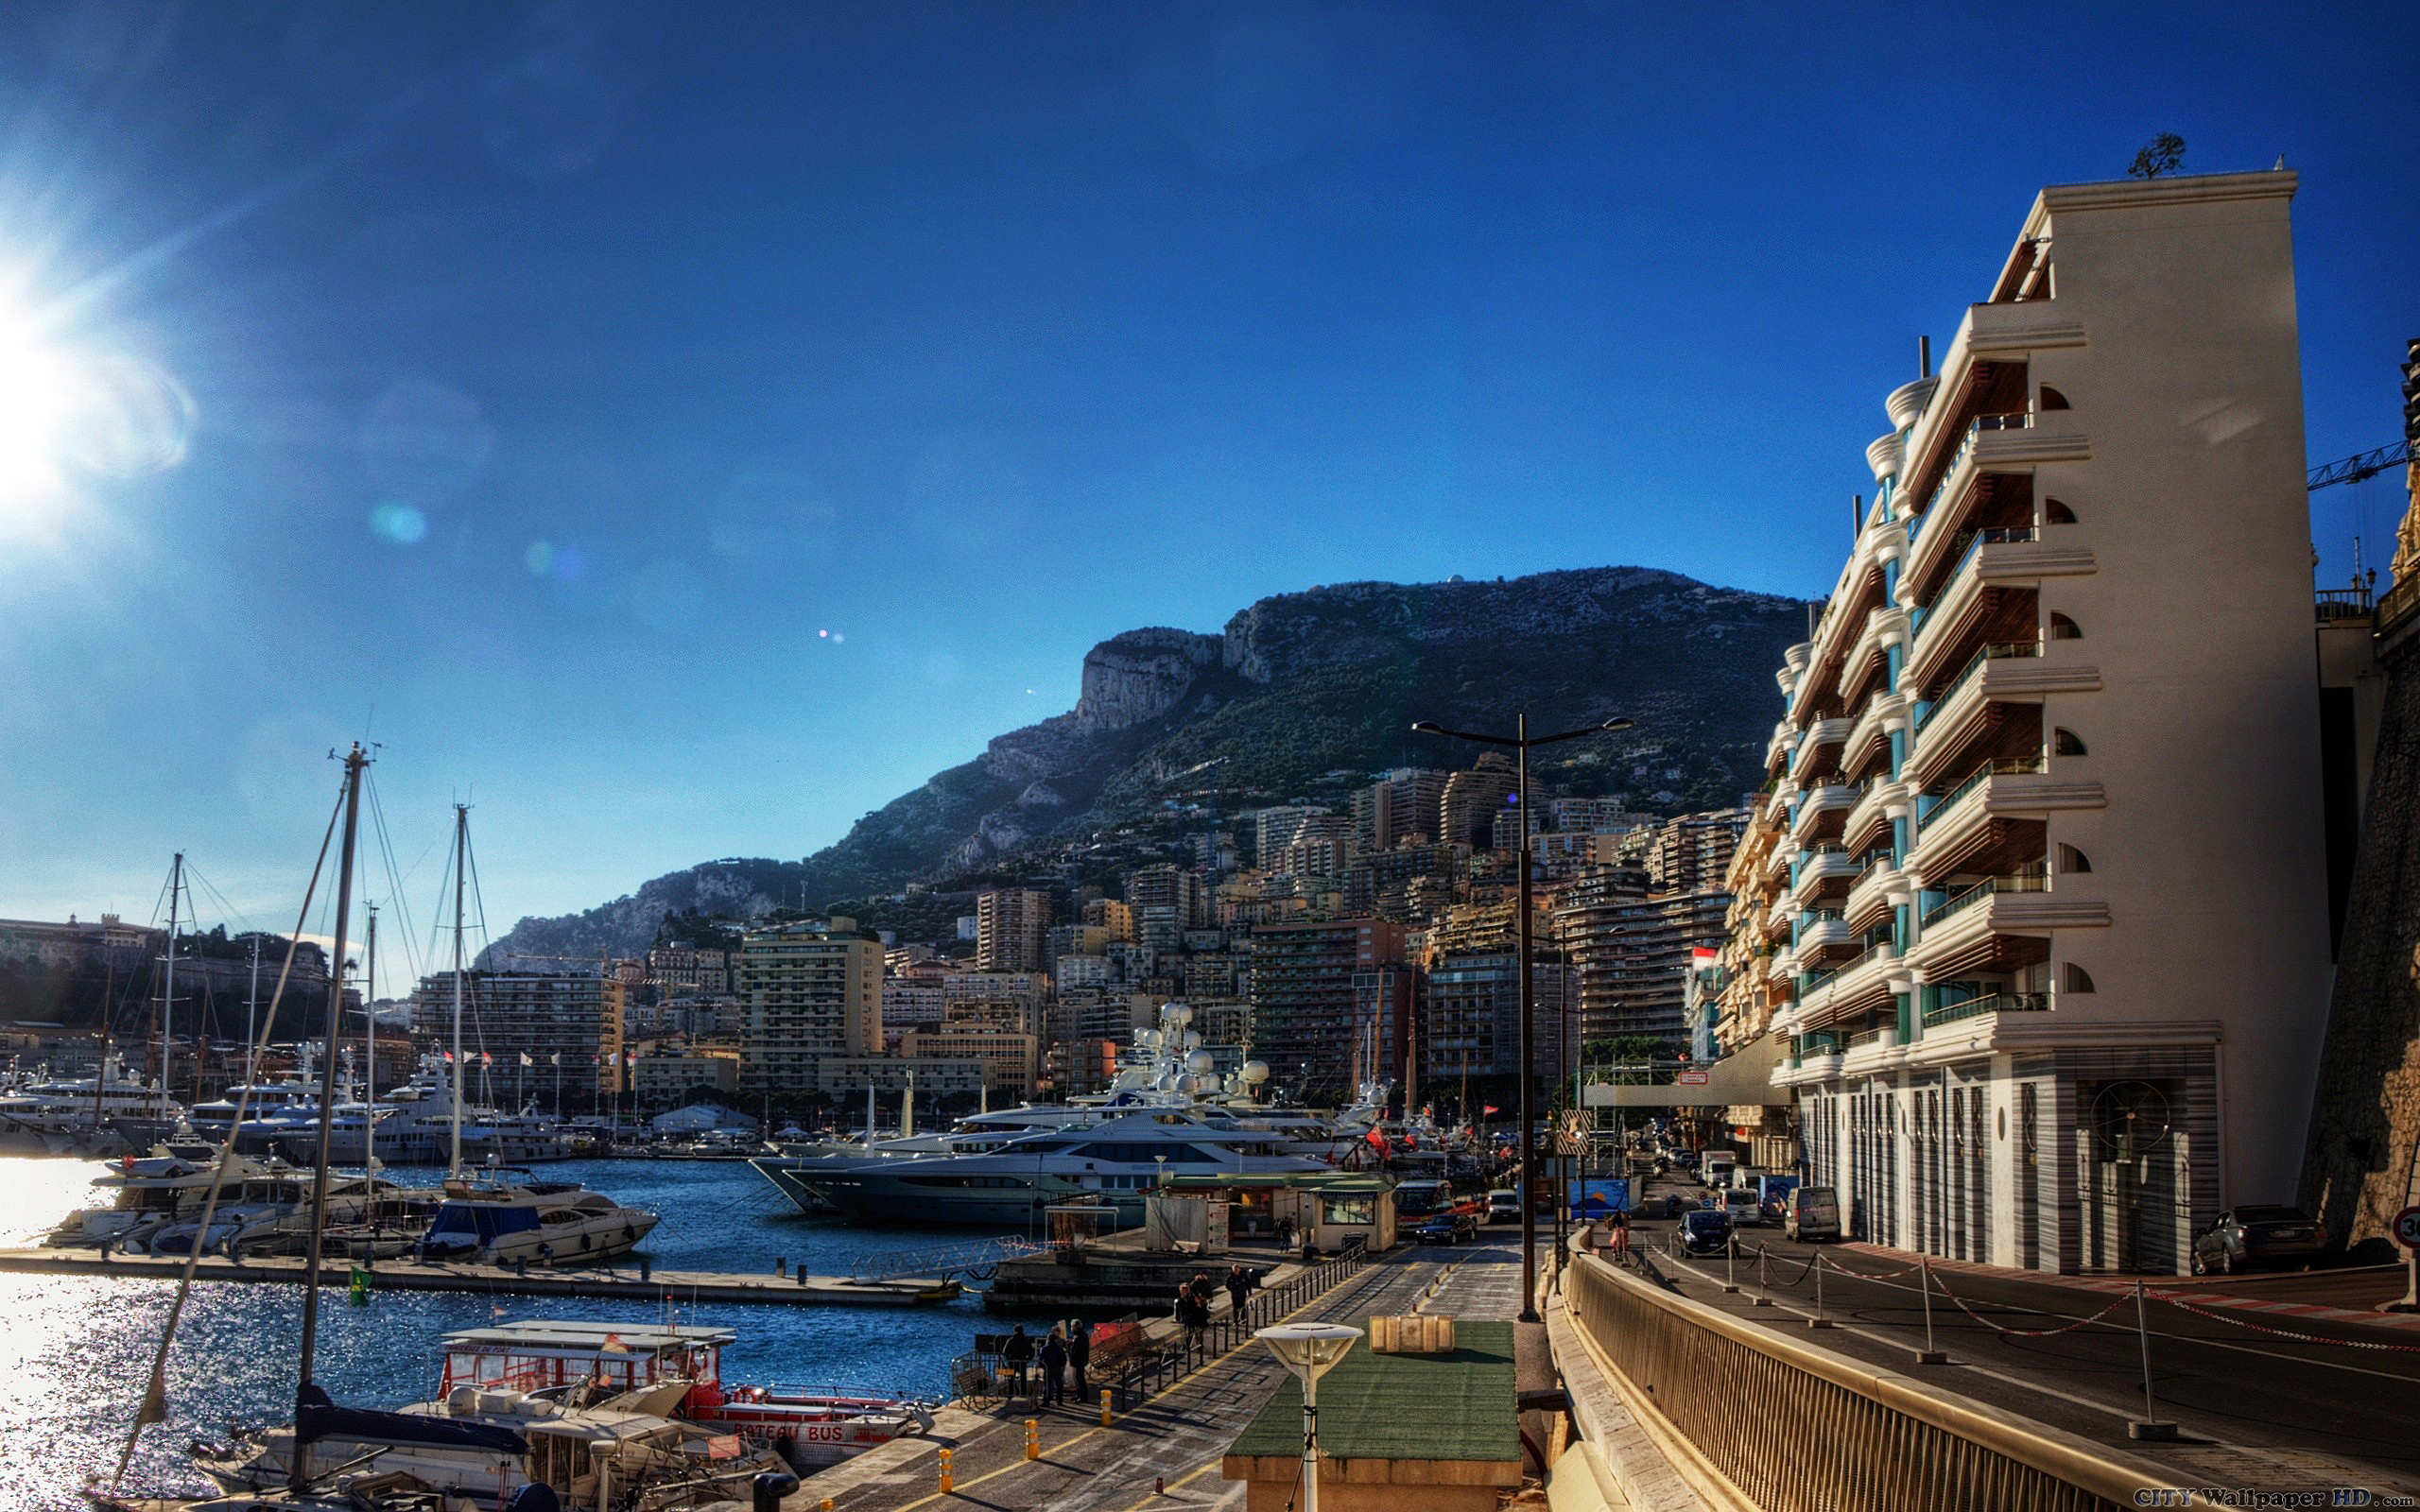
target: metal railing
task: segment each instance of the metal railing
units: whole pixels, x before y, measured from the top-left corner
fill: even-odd
[[[1270,1326],[1315,1300],[1352,1277],[1369,1262],[1366,1247],[1357,1240],[1340,1255],[1298,1272],[1280,1284],[1250,1293],[1243,1307],[1214,1314],[1208,1326],[1184,1332],[1135,1349],[1121,1358],[1114,1373],[1094,1372],[1087,1388],[1112,1390],[1114,1407],[1121,1411],[1138,1404],[1251,1339],[1255,1330]]]
[[[1944,586],[1936,595],[1935,604],[1949,592],[1946,585],[1953,583],[1983,545],[2036,541],[2041,538],[2037,526],[1968,528],[1953,539],[1954,563],[1943,576]],[[1911,646],[1920,638],[1923,622],[1930,617],[1931,605],[1926,605],[1919,615],[1911,615],[1910,631]]]
[[[2347,589],[2317,590],[2314,596],[2316,620],[2321,623],[2341,620],[2368,618],[2374,608],[2372,592],[2366,585]]]
[[[1982,647],[1959,674],[1914,717],[1914,728],[1920,731],[1932,717],[1992,661],[2014,658],[2040,657],[2043,653],[2041,642],[1995,643]]]
[[[2048,1011],[2051,1007],[2050,994],[2044,992],[1993,992],[1957,1003],[1925,1007],[1922,1011],[1922,1022],[1929,1027],[1987,1014],[2025,1011]]]
[[[2049,879],[2043,874],[2019,874],[1986,879],[1956,894],[1924,913],[1921,921],[1926,927],[1942,919],[1963,910],[1996,894],[2044,892],[2048,890]]]
[[[2039,775],[2047,770],[2047,762],[2042,757],[1986,762],[1945,794],[1927,804],[1920,798],[1918,816],[1920,821],[1930,822],[1979,789],[1992,777],[1997,775]]]
[[[1581,1255],[1564,1275],[1564,1302],[1574,1324],[1616,1376],[1616,1384],[1634,1412],[1651,1414],[1689,1444],[1750,1503],[1767,1512],[1825,1512],[1849,1507],[1887,1512],[1928,1512],[1940,1508],[1992,1508],[1996,1512],[2094,1512],[2135,1505],[2137,1488],[2161,1483],[2146,1468],[2118,1463],[2081,1442],[2028,1426],[2011,1415],[1961,1402],[1861,1363],[1806,1347],[1641,1280],[1593,1255]]]
[[[1918,520],[1916,530],[1920,533],[1924,523],[1931,519],[1954,478],[1959,465],[1975,446],[1979,436],[1986,431],[2031,428],[2035,418],[2031,412],[2014,413],[1979,415],[1970,421],[1958,448],[1952,453]]]

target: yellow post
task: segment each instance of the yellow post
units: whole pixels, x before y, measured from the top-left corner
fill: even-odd
[[[834,1498],[826,1497],[820,1500],[818,1508],[818,1512],[834,1512]]]
[[[1099,1425],[1105,1428],[1113,1425],[1112,1407],[1112,1390],[1104,1387],[1100,1392]]]
[[[1038,1460],[1040,1456],[1040,1439],[1038,1419],[1028,1418],[1025,1420],[1025,1459],[1028,1461]]]
[[[946,1447],[938,1450],[938,1491],[942,1494],[951,1493],[954,1486],[952,1469],[952,1451]]]

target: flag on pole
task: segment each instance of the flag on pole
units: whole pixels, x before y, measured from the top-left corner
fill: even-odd
[[[561,1052],[550,1053],[549,1059],[549,1063],[560,1068],[561,1062]]]
[[[535,1063],[533,1057],[526,1051],[519,1054],[519,1063],[523,1068],[532,1067]]]
[[[483,1067],[493,1066],[493,1056],[489,1053],[482,1051],[479,1056],[479,1061]]]
[[[1483,1105],[1483,1116],[1488,1116],[1496,1114],[1499,1110],[1498,1107],[1492,1105]]]

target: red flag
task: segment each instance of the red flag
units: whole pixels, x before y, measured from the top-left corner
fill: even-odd
[[[1485,1105],[1483,1108],[1483,1116],[1492,1115],[1495,1114],[1499,1111],[1498,1108],[1493,1105]]]
[[[1383,1131],[1374,1128],[1366,1136],[1366,1141],[1383,1153],[1390,1148]]]

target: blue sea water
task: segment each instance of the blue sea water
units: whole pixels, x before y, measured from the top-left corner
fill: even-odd
[[[0,1274],[0,1512],[78,1508],[87,1477],[114,1472],[176,1292],[172,1281]],[[579,1180],[626,1203],[656,1209],[663,1220],[642,1246],[660,1268],[770,1273],[777,1257],[820,1274],[846,1273],[858,1256],[964,1238],[930,1231],[870,1228],[803,1216],[744,1162],[618,1161],[549,1165],[545,1178]],[[166,1365],[168,1419],[140,1433],[124,1488],[205,1488],[184,1452],[190,1440],[291,1418],[302,1297],[299,1286],[220,1282],[194,1286]],[[731,1305],[680,1309],[676,1320],[735,1329],[739,1340],[724,1354],[725,1380],[814,1383],[833,1381],[941,1395],[951,1357],[969,1349],[981,1314],[973,1297],[925,1308]],[[347,1305],[334,1289],[323,1294],[316,1377],[341,1403],[389,1407],[432,1395],[445,1332],[539,1316],[661,1322],[662,1312],[632,1303],[441,1293],[374,1293],[366,1308]],[[88,1199],[87,1185],[101,1168],[85,1161],[0,1158],[0,1246],[27,1245]]]

